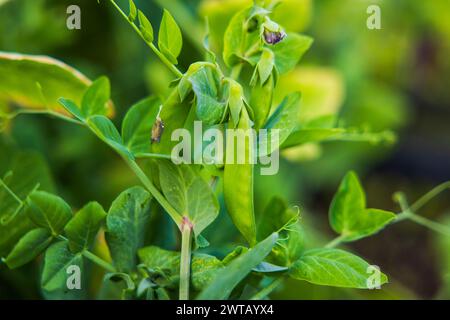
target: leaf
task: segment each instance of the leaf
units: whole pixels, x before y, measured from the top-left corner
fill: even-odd
[[[101,299],[112,300],[124,300],[132,298],[132,294],[136,288],[135,284],[129,274],[123,273],[109,273],[104,276],[103,281],[103,286],[101,290]]]
[[[98,232],[106,217],[106,213],[100,204],[96,202],[91,202],[81,209],[64,228],[65,233],[69,240],[69,247],[73,252],[77,252],[85,250],[89,250],[94,242]]]
[[[273,197],[269,203],[266,207],[262,215],[260,215],[260,219],[257,230],[258,235],[258,239],[264,239],[274,232],[279,232],[287,225],[297,220],[299,215],[296,211],[289,208],[285,201],[278,197]]]
[[[2,80],[0,84],[0,101],[4,100],[21,106],[26,108],[37,109],[44,109],[48,108],[59,112],[63,111],[58,102],[59,97],[63,96],[77,104],[80,104],[84,93],[91,83],[89,79],[78,71],[58,60],[45,56],[41,56],[25,55],[13,53],[0,52],[0,73],[2,76]],[[108,103],[108,115],[114,112],[112,103]]]
[[[133,0],[129,0],[129,13],[128,18],[130,22],[134,22],[137,16],[137,9],[135,4]]]
[[[329,215],[330,224],[334,231],[342,235],[343,241],[353,241],[361,238],[366,237],[379,231],[396,217],[394,213],[376,209],[366,209],[366,202],[364,192],[359,182],[358,178],[354,172],[350,172],[344,178],[331,204]]]
[[[26,210],[29,217],[37,226],[44,228],[50,231],[53,236],[59,235],[72,217],[72,212],[70,206],[61,198],[46,192],[40,191],[35,191],[28,197],[27,202],[28,207]]]
[[[370,265],[365,261],[357,256],[342,250],[336,249],[313,249],[305,252],[302,256],[291,268],[290,274],[293,279],[302,280],[315,284],[328,286],[367,289],[369,277],[373,274],[369,270]],[[380,285],[387,283],[388,280],[386,274],[380,273]]]
[[[169,54],[169,57],[176,59],[179,55],[181,51],[182,47],[182,35],[180,29],[172,16],[168,10],[164,9],[163,17],[161,23],[159,33],[158,41],[158,45],[161,50],[165,55]]]
[[[214,77],[215,75],[210,68],[202,67],[189,78],[192,85],[193,90],[196,96],[196,112],[198,119],[202,121],[207,125],[213,125],[219,123],[223,117],[223,112],[224,114],[226,104],[220,100],[217,81]]]
[[[193,225],[194,235],[199,236],[203,230],[215,220],[219,212],[219,204],[214,194],[208,184],[188,165],[175,165],[169,161],[159,161],[159,176],[162,191],[167,199],[177,212],[188,218]]]
[[[140,30],[141,32],[143,37],[147,42],[152,43],[154,39],[154,31],[152,25],[143,12],[139,10],[138,13],[139,22],[140,26]]]
[[[87,123],[91,129],[99,138],[110,146],[122,155],[129,159],[134,159],[133,155],[130,152],[124,145],[122,138],[113,123],[107,118],[103,116],[92,116],[87,119]]]
[[[122,128],[122,135],[124,144],[132,154],[151,152],[151,136],[152,128],[156,120],[161,102],[158,98],[152,97],[142,100],[129,109],[123,121]]]
[[[67,241],[61,241],[54,244],[46,251],[41,280],[41,285],[46,295],[56,299],[66,299],[71,298],[80,299],[80,295],[86,290],[82,287],[82,290],[69,290],[67,284],[68,276],[68,268],[72,266],[77,266],[80,270],[82,276],[84,273],[83,259],[81,255],[72,253],[69,249]]]
[[[180,253],[178,252],[166,250],[153,246],[140,249],[138,254],[141,261],[147,268],[164,272],[169,278],[176,278],[171,281],[176,282],[179,275],[180,263]],[[215,257],[209,255],[194,253],[192,258],[191,267],[191,279],[194,290],[200,290],[210,283],[219,270],[223,268],[222,262]]]
[[[313,41],[312,38],[306,36],[300,35],[293,33],[289,33],[286,38],[273,46],[272,49],[275,56],[275,65],[279,73],[282,74],[286,73],[294,69],[294,68],[298,63],[301,58],[305,53],[311,46]]]
[[[238,159],[233,159],[234,161],[227,160],[224,171],[224,192],[226,208],[234,224],[245,238],[251,246],[256,243],[256,225],[254,213],[253,194],[253,164],[248,160],[253,158],[253,142],[249,142],[246,136],[242,135],[238,136],[238,141],[242,139],[245,144],[241,151],[239,143],[235,143],[232,138],[228,136],[231,131],[227,130],[226,154],[240,155],[244,157],[244,161],[239,165]],[[241,118],[238,125],[237,130],[242,129],[250,129],[251,127],[247,112],[244,108],[241,114]],[[235,129],[234,133],[239,134]],[[248,143],[245,143],[246,139]]]
[[[107,225],[106,238],[114,264],[120,272],[128,272],[134,270],[136,265],[136,257],[137,251],[143,244],[145,233],[147,229],[150,216],[150,205],[151,197],[149,193],[140,187],[134,187],[123,192],[112,204],[107,217]]]
[[[239,61],[236,57],[241,57],[245,54],[242,51],[242,44],[245,38],[244,24],[247,19],[249,13],[249,9],[245,9],[236,13],[231,20],[225,32],[224,37],[224,42],[223,57],[224,61],[228,67],[230,67]]]
[[[233,290],[251,271],[254,268],[263,261],[266,256],[270,253],[278,238],[278,234],[273,234],[266,239],[234,260],[217,274],[212,282],[201,292],[197,298],[197,300],[216,300],[227,299]]]
[[[85,121],[85,117],[79,107],[72,101],[68,99],[63,98],[59,98],[58,101],[64,108],[67,111],[77,119],[83,122]]]
[[[32,230],[23,236],[16,245],[10,254],[6,257],[5,262],[10,269],[18,268],[30,262],[44,250],[51,242],[53,238],[49,232],[49,231],[43,228],[42,228]]]
[[[254,268],[253,267],[252,271],[262,273],[266,273],[283,272],[288,270],[290,268],[276,265],[266,262],[263,261]]]
[[[81,106],[81,111],[85,118],[86,117],[97,115],[107,115],[107,104],[110,98],[110,83],[108,77],[101,77],[92,83],[92,84],[87,90],[82,99]]]
[[[267,134],[260,142],[260,149],[268,154],[269,154],[278,149],[291,134],[297,125],[298,114],[300,109],[300,105],[301,93],[293,93],[285,98],[281,104],[277,108],[267,121],[264,128],[268,130]],[[278,134],[278,139],[273,134],[275,129]]]

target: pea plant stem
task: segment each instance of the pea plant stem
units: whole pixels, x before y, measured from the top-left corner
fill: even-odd
[[[85,249],[81,253],[84,257],[106,270],[113,273],[117,272],[117,271],[113,265],[107,262],[91,252]],[[60,234],[57,238],[60,240],[65,241],[70,241],[65,237],[61,235]]]
[[[182,227],[181,234],[181,252],[180,271],[179,300],[189,300],[189,290],[190,276],[191,254],[192,230],[193,229],[192,224],[187,217],[183,217]]]
[[[175,65],[171,63],[169,59],[164,56],[156,47],[153,43],[146,40],[139,29],[134,23],[129,20],[127,15],[124,12],[117,4],[114,0],[110,0],[111,3],[124,18],[132,27],[135,31],[144,41],[150,48],[154,53],[177,77],[181,77],[183,74]]]
[[[261,300],[268,296],[271,293],[284,281],[284,278],[283,277],[279,277],[279,278],[275,280],[266,287],[257,293],[252,297],[251,296],[250,300]]]

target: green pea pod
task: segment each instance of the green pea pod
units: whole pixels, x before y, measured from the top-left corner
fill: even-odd
[[[271,109],[273,96],[274,82],[273,76],[272,74],[264,84],[259,83],[255,85],[252,89],[251,93],[250,104],[254,111],[255,124],[255,128],[259,129],[263,126],[267,119]]]
[[[245,143],[244,147],[238,148],[243,145],[238,142],[227,133],[226,151],[227,159],[224,171],[224,193],[227,210],[234,224],[251,246],[256,245],[256,226],[254,213],[253,196],[253,165],[250,160],[253,156],[253,142]],[[240,120],[237,129],[231,131],[237,133],[239,129],[244,130],[251,128],[251,122],[245,107],[242,111]],[[237,160],[244,155],[245,157],[244,163],[238,163]],[[236,155],[232,162],[228,158],[230,154]],[[242,136],[237,139],[240,140]]]

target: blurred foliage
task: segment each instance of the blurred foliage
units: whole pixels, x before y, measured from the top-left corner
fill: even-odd
[[[302,31],[315,39],[301,66],[279,79],[280,96],[275,98],[279,102],[284,94],[300,89],[303,94],[302,118],[310,120],[326,115],[338,114],[338,121],[350,126],[364,124],[364,128],[377,131],[392,130],[401,133],[398,145],[381,147],[359,142],[332,142],[304,145],[296,150],[289,150],[277,176],[257,178],[255,184],[256,210],[261,212],[273,195],[281,195],[293,204],[302,204],[302,222],[308,227],[309,244],[324,244],[332,235],[313,231],[325,229],[328,204],[339,181],[347,170],[354,169],[362,175],[369,195],[368,203],[379,203],[384,209],[398,210],[391,200],[391,194],[400,189],[417,196],[439,182],[450,179],[450,129],[448,125],[450,117],[450,25],[448,0],[419,1],[401,0],[392,1],[366,0],[286,0],[275,9],[276,19],[282,20],[288,31]],[[0,0],[0,51],[51,55],[75,67],[91,78],[106,73],[112,80],[112,93],[118,115],[123,115],[131,104],[150,93],[166,97],[168,90],[163,84],[173,78],[110,7],[90,0]],[[68,125],[63,126],[53,119],[31,116],[19,118],[7,131],[0,144],[0,174],[4,173],[17,154],[36,152],[45,156],[53,178],[52,187],[76,208],[93,199],[106,206],[127,186],[137,184],[135,178],[109,149],[84,130]],[[318,287],[290,281],[276,291],[273,297],[278,299],[369,298],[381,299],[412,298],[450,298],[449,261],[449,243],[407,223],[350,247],[354,250],[381,265],[392,281],[384,290],[360,291]],[[208,17],[211,46],[218,53],[221,49],[224,30],[231,16],[251,0],[136,0],[136,4],[154,21],[159,19],[162,5],[168,8],[180,24],[186,45],[179,60],[183,71],[190,61],[201,58],[202,39],[206,32],[204,17]],[[5,272],[5,266],[0,264],[0,298],[35,298],[39,296],[36,266],[30,265],[13,272]],[[206,236],[218,249],[211,253],[224,258],[231,243],[239,244],[242,240],[226,214],[221,210],[219,217],[207,231]],[[173,251],[178,244],[173,224],[163,214],[153,216],[158,223],[158,230],[167,230],[167,237],[154,236],[146,241]],[[66,9],[69,4],[79,4],[82,10],[82,30],[70,31],[65,27]],[[366,29],[367,6],[374,3],[380,5],[382,14],[382,30]],[[427,215],[443,216],[450,204],[449,198],[442,197],[428,208]],[[228,232],[214,232],[219,226]],[[104,245],[95,250],[101,253]],[[128,1],[118,1],[125,6]]]

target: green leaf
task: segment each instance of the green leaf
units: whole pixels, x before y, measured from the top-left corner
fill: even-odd
[[[114,125],[109,119],[104,116],[92,116],[88,118],[87,123],[91,129],[99,138],[110,146],[122,155],[130,159],[134,159],[133,155],[130,152],[124,145],[122,138],[116,127]]]
[[[203,230],[215,220],[219,212],[219,204],[214,194],[209,186],[197,173],[194,169],[187,165],[175,165],[169,161],[159,161],[159,177],[162,190],[165,196],[178,213],[189,218],[189,220],[193,225],[194,235],[199,236]]]
[[[251,271],[254,268],[262,262],[266,256],[270,253],[278,238],[276,233],[271,235],[266,239],[234,260],[217,274],[214,279],[200,294],[197,298],[199,300],[216,300],[227,299],[233,290]]]
[[[256,225],[254,212],[253,195],[253,164],[249,161],[253,155],[253,142],[249,142],[248,137],[239,134],[239,129],[251,129],[250,120],[245,109],[242,109],[241,118],[236,131],[234,131],[238,136],[238,141],[242,139],[246,143],[242,150],[239,143],[233,142],[232,138],[228,137],[226,145],[226,154],[240,155],[245,157],[243,163],[239,164],[237,159],[225,165],[224,174],[224,192],[226,208],[233,222],[251,246],[256,243]],[[230,149],[234,147],[234,151]]]
[[[134,105],[127,113],[123,121],[122,128],[122,132],[123,142],[130,152],[133,154],[151,152],[151,136],[152,128],[156,120],[161,102],[158,98],[152,97],[143,100]]]
[[[85,288],[82,287],[82,290],[72,290],[68,289],[67,282],[69,276],[68,272],[68,268],[72,266],[76,266],[80,268],[81,276],[84,276],[83,268],[84,270],[82,255],[73,253],[69,250],[67,241],[61,241],[54,244],[46,251],[41,280],[41,285],[46,295],[55,299],[68,299],[72,298],[76,299],[80,299],[80,295],[84,292]]]
[[[288,206],[284,200],[278,197],[273,197],[269,203],[266,207],[263,213],[259,218],[260,218],[257,229],[258,239],[264,239],[274,232],[279,232],[287,225],[297,220],[299,215],[298,212],[288,207]]]
[[[28,207],[26,210],[31,220],[38,226],[49,230],[53,236],[59,235],[72,217],[72,212],[70,206],[61,198],[46,192],[40,191],[35,191],[28,197],[27,202]]]
[[[129,0],[129,13],[128,18],[130,22],[134,22],[137,16],[137,9],[135,4],[133,0]]]
[[[152,25],[143,12],[139,10],[138,13],[140,28],[143,37],[146,41],[150,43],[153,42],[154,38],[154,31]]]
[[[0,101],[7,101],[27,108],[36,109],[46,109],[47,107],[52,110],[63,111],[57,101],[59,97],[63,96],[79,104],[85,91],[91,83],[89,79],[76,70],[60,61],[49,57],[43,56],[24,55],[13,53],[0,52],[0,73],[2,76],[2,80],[0,84]],[[112,103],[108,107],[112,112]]]
[[[180,265],[180,253],[178,252],[166,250],[153,246],[140,249],[138,254],[142,263],[148,268],[154,270],[158,270],[162,272],[174,282],[178,280]],[[222,262],[215,257],[209,255],[194,253],[192,258],[191,267],[191,279],[194,290],[201,290],[209,284],[217,273],[220,270],[224,267]]]
[[[128,272],[134,270],[136,265],[136,257],[137,251],[143,244],[145,232],[148,226],[150,215],[150,206],[151,196],[147,191],[140,187],[134,187],[123,192],[112,204],[107,217],[107,225],[106,238],[114,264],[120,272]]]
[[[69,246],[72,251],[77,252],[90,249],[95,240],[96,236],[106,217],[106,213],[100,204],[96,202],[91,202],[81,209],[64,228],[65,234],[70,241]]]
[[[219,90],[215,72],[210,68],[202,67],[189,78],[194,92],[196,96],[196,112],[198,119],[202,121],[207,125],[213,125],[219,123],[223,117],[226,105],[219,97]]]
[[[228,67],[230,67],[239,61],[238,57],[242,57],[244,55],[242,42],[243,43],[245,39],[245,34],[244,25],[247,19],[249,13],[249,9],[245,9],[236,13],[231,20],[225,32],[224,37],[224,42],[223,57],[224,61]]]
[[[275,65],[279,73],[283,74],[293,70],[307,50],[311,47],[313,40],[309,37],[293,33],[289,33],[285,39],[276,44],[272,48],[273,52],[275,55]]]
[[[101,77],[92,83],[92,84],[87,90],[82,99],[81,106],[81,111],[84,116],[87,117],[94,115],[107,115],[107,104],[110,98],[110,83],[108,77]]]
[[[158,45],[160,49],[163,53],[171,58],[176,59],[179,55],[181,51],[183,42],[182,41],[182,35],[180,29],[172,16],[169,11],[164,9],[163,17],[161,23],[159,33],[158,41]]]
[[[301,93],[293,93],[285,98],[268,120],[263,128],[268,130],[267,135],[260,142],[260,147],[263,152],[267,152],[269,154],[278,149],[291,134],[297,125],[298,121],[298,115],[300,108]],[[278,142],[273,135],[273,130],[277,130],[278,134]]]
[[[83,122],[85,121],[85,117],[79,107],[71,100],[63,98],[59,98],[58,101],[64,108],[67,111],[72,115],[79,120]]]
[[[299,260],[292,265],[290,274],[293,279],[302,280],[315,284],[328,286],[367,289],[370,276],[371,278],[370,266],[367,262],[357,256],[342,250],[334,249],[313,249],[305,252]],[[380,285],[387,283],[388,280],[386,274],[380,273]]]
[[[376,209],[366,209],[366,202],[365,195],[358,178],[354,172],[350,172],[344,178],[331,204],[329,215],[330,224],[334,231],[342,235],[342,241],[353,241],[376,233],[389,223],[396,217],[394,213]]]
[[[16,245],[10,254],[6,257],[5,262],[8,266],[8,267],[12,269],[20,267],[30,262],[42,252],[51,242],[53,238],[47,229],[39,228],[40,229],[35,229],[29,232],[22,237]]]

